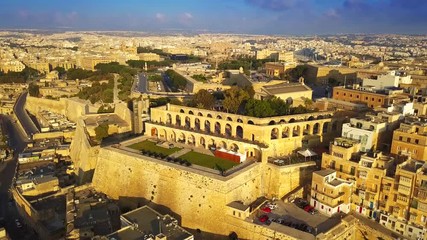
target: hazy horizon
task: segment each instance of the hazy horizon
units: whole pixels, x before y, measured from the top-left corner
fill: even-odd
[[[194,32],[248,34],[301,35],[360,34],[411,34],[422,35],[427,34],[427,1],[419,0],[261,0],[202,0],[177,0],[172,2],[167,0],[148,0],[143,2],[135,0],[120,2],[109,0],[102,1],[98,0],[87,2],[79,0],[71,2],[52,2],[47,0],[31,1],[16,0],[0,2],[0,29],[7,30],[31,29],[73,31],[117,31],[162,32],[171,31]]]

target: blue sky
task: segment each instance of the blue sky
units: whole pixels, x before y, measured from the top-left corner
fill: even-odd
[[[126,30],[149,31],[180,30],[204,30],[216,32],[250,33],[263,34],[323,34],[346,33],[396,33],[427,34],[427,0],[83,0],[24,0],[0,0],[0,28],[69,28],[85,30]]]

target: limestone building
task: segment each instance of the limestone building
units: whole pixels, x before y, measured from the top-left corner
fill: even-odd
[[[377,90],[370,87],[359,87],[357,84],[352,86],[339,86],[333,88],[333,99],[354,103],[363,103],[372,108],[381,107],[386,107],[392,104],[404,101],[410,102],[409,96],[403,93],[402,89],[395,88],[391,89]]]
[[[305,106],[306,99],[312,100],[312,89],[303,83],[279,83],[279,84],[263,86],[260,91],[261,92],[256,92],[256,98],[262,99],[266,97],[273,96],[277,97],[281,99],[295,107],[300,105]]]
[[[361,145],[361,151],[365,152],[378,149],[382,149],[384,147],[389,148],[390,141],[385,138],[388,124],[387,120],[380,117],[369,115],[363,118],[351,118],[349,123],[343,124],[342,129],[342,136],[345,137],[360,141]]]
[[[283,62],[295,62],[294,52],[292,51],[288,51],[284,52],[279,52],[278,57],[278,61]]]
[[[411,239],[424,238],[425,234],[424,230],[427,220],[427,205],[424,191],[427,172],[427,167],[424,163],[410,159],[406,156],[390,155],[386,155],[380,152],[372,152],[361,154],[359,151],[360,145],[357,141],[339,138],[336,138],[330,148],[330,153],[323,153],[322,167],[326,173],[332,174],[336,172],[336,176],[352,182],[351,205],[351,210],[355,213],[377,221],[388,229],[389,229]],[[313,175],[313,184],[318,184],[322,181]],[[316,185],[312,186],[312,194],[316,193]],[[311,204],[314,205],[313,198],[311,198]]]
[[[311,192],[309,196],[309,201],[311,206],[312,206],[320,212],[328,216],[331,216],[335,214],[340,212],[349,213],[351,209],[351,203],[352,187],[353,183],[336,177],[336,171],[331,169],[324,169],[313,173]]]
[[[168,104],[168,105],[151,109],[151,121],[145,123],[146,135],[157,137],[166,140],[175,142],[179,141],[208,149],[212,145],[221,148],[229,149],[257,159],[261,159],[262,152],[265,152],[264,157],[271,156],[279,156],[289,154],[297,148],[315,146],[321,142],[325,142],[326,138],[334,132],[340,131],[339,126],[343,119],[332,119],[333,112],[318,112],[306,114],[290,115],[266,118],[259,118],[193,108]]]
[[[364,87],[369,86],[374,88],[380,90],[388,88],[399,87],[400,84],[411,84],[412,80],[411,76],[406,74],[405,72],[392,71],[386,74],[380,75],[379,75],[372,79],[373,78],[368,78],[361,80],[363,81],[363,85]]]
[[[92,162],[75,163],[76,166],[93,165],[93,186],[99,191],[104,192],[113,199],[139,198],[148,199],[157,204],[166,206],[172,211],[181,216],[183,226],[212,233],[227,234],[235,230],[235,226],[227,221],[225,214],[231,202],[239,201],[246,205],[250,205],[260,197],[272,197],[281,198],[293,192],[304,192],[304,187],[311,182],[311,176],[316,164],[308,159],[295,163],[279,164],[279,160],[291,154],[296,150],[303,147],[317,146],[329,140],[339,129],[342,119],[334,118],[332,112],[321,112],[265,118],[257,118],[169,104],[167,105],[150,109],[150,120],[145,123],[145,136],[127,141],[115,146],[96,148],[97,155],[90,157]],[[151,141],[164,148],[179,147],[179,153],[169,155],[169,159],[179,154],[201,154],[201,161],[221,149],[229,154],[245,160],[227,171],[220,171],[195,164],[187,166],[151,156],[141,155],[140,151],[131,151],[127,146],[147,141]],[[243,228],[238,234],[244,238],[250,238],[255,230]],[[120,180],[115,184],[111,184],[111,175]],[[73,150],[80,147],[72,144]],[[82,153],[88,151],[81,149]]]
[[[274,62],[268,62],[265,64],[265,68],[267,76],[281,78],[279,77],[283,77],[283,74],[287,71],[285,70],[291,69],[296,67],[296,63],[292,62],[286,62],[282,63]]]
[[[392,143],[391,152],[397,154],[408,154],[414,159],[423,161],[427,161],[427,135],[426,137],[427,129],[427,118],[423,117],[407,117],[403,123],[401,123],[399,128],[394,131]]]

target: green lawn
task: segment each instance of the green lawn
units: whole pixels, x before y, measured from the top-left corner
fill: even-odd
[[[161,154],[168,155],[172,154],[180,150],[181,150],[181,148],[175,147],[168,149],[163,147],[157,146],[156,147],[156,143],[151,141],[145,140],[146,141],[136,143],[128,146],[130,148],[138,150],[144,150],[154,152]]]
[[[193,164],[210,168],[214,169],[218,164],[222,169],[227,170],[239,164],[231,161],[216,157],[207,155],[200,153],[192,151],[185,154],[179,157],[181,159],[187,160],[189,162]]]

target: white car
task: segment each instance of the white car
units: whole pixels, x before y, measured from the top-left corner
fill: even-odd
[[[277,204],[275,203],[267,203],[266,206],[273,210],[276,209],[277,209]]]

